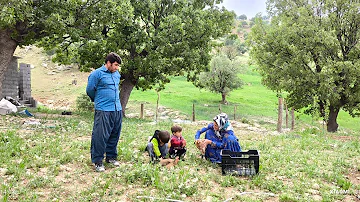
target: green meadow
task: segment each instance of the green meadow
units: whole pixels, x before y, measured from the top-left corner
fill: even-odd
[[[193,106],[194,104],[196,120],[210,120],[220,111],[228,113],[229,117],[233,118],[235,113],[236,120],[244,120],[260,122],[267,119],[277,120],[278,112],[278,101],[276,93],[270,90],[261,84],[261,76],[255,70],[253,66],[245,68],[244,73],[238,75],[244,83],[244,87],[233,91],[226,97],[230,104],[226,105],[220,104],[221,98],[221,94],[216,94],[204,89],[196,88],[191,82],[187,82],[185,77],[173,77],[170,83],[166,85],[165,89],[159,92],[159,105],[175,110],[179,111],[183,114],[188,117],[188,120],[192,120]],[[158,97],[157,91],[153,90],[143,91],[134,89],[131,95],[129,103],[133,111],[140,112],[140,104],[143,103],[145,107],[155,110]],[[339,130],[347,130],[360,131],[360,117],[354,118],[344,111],[340,111],[338,118]],[[320,124],[321,120],[319,117],[313,117],[299,112],[295,113],[296,127],[302,127],[309,124],[323,129],[324,125]],[[243,57],[239,60],[248,61],[248,57]],[[285,120],[285,111],[283,115]],[[276,125],[273,129],[276,130]]]
[[[169,108],[180,111],[189,116],[190,119],[194,103],[197,119],[204,120],[209,120],[219,112],[219,107],[222,95],[213,93],[207,90],[196,88],[191,82],[187,82],[185,77],[174,77],[164,90],[160,91],[160,104]],[[238,89],[231,92],[227,98],[229,105],[221,105],[221,110],[232,115],[234,114],[234,108],[236,105],[236,117],[267,117],[276,118],[277,102],[276,94],[268,90],[260,84],[261,77],[258,75],[253,75],[243,74],[238,76],[245,82],[245,84],[242,89]],[[145,91],[138,90],[134,90],[130,97],[130,103],[135,102],[149,104],[152,106],[156,104],[157,98],[157,92],[154,90]]]
[[[229,114],[231,121],[243,124],[234,127],[243,150],[256,149],[260,154],[260,172],[253,176],[240,176],[222,175],[221,166],[213,164],[203,159],[193,143],[195,132],[206,125],[218,113],[221,96],[202,89],[197,89],[183,77],[172,78],[165,90],[161,91],[159,105],[180,113],[187,120],[191,120],[193,103],[195,107],[196,119],[206,121],[184,122],[177,123],[183,128],[183,135],[187,142],[187,153],[184,161],[180,161],[175,167],[169,168],[150,163],[148,156],[144,150],[148,138],[157,129],[169,130],[174,123],[169,119],[154,121],[154,117],[142,119],[136,118],[124,118],[122,131],[118,147],[120,167],[113,167],[105,163],[106,172],[96,173],[90,159],[90,144],[93,119],[93,112],[75,112],[70,116],[62,116],[61,112],[43,107],[30,110],[36,117],[25,117],[15,114],[0,117],[0,200],[5,201],[159,201],[208,201],[212,202],[237,201],[357,201],[360,196],[360,150],[359,119],[350,118],[345,112],[341,112],[338,119],[340,130],[336,133],[327,133],[317,119],[296,112],[296,130],[276,133],[277,107],[276,94],[261,85],[261,77],[250,68],[238,76],[246,83],[242,89],[235,90],[228,96],[229,106],[220,105],[221,110]],[[158,94],[153,90],[145,92],[134,90],[130,97],[127,113],[140,113],[140,104],[144,103],[145,109],[155,111]],[[232,119],[236,105],[235,121]]]
[[[146,119],[128,118],[123,119],[123,127],[118,147],[120,168],[105,164],[106,171],[102,173],[95,172],[90,159],[90,144],[93,113],[75,113],[70,116],[61,116],[59,111],[40,109],[31,112],[38,118],[31,118],[16,116],[1,116],[0,135],[0,197],[2,201],[215,201],[356,201],[359,196],[360,159],[359,133],[341,133],[329,134],[312,127],[279,134],[269,131],[258,132],[239,127],[235,129],[243,150],[256,149],[260,152],[260,172],[254,176],[238,176],[222,175],[221,166],[212,164],[201,157],[199,152],[192,143],[195,131],[203,127],[204,123],[182,123],[184,138],[188,141],[186,159],[170,169],[157,165],[151,164],[144,149],[148,138],[155,129],[169,129],[174,124],[169,121],[154,122]]]

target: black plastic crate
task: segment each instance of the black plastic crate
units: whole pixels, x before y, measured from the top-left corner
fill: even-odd
[[[239,152],[233,152],[229,150],[222,150],[221,152],[222,160],[221,164],[222,170],[222,174],[225,175],[232,175],[249,176],[257,174],[259,171],[259,154],[257,150],[251,150]]]

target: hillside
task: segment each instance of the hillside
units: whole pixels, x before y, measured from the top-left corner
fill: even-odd
[[[236,34],[242,43],[243,42],[245,41],[245,35],[251,31],[251,27],[248,25],[252,22],[248,20],[247,21],[241,20],[236,20],[235,23],[234,27],[232,31],[232,34]],[[248,24],[244,26],[243,27],[242,23],[245,22]]]
[[[60,66],[55,64],[51,61],[51,57],[46,55],[41,49],[35,46],[28,46],[22,49],[18,48],[15,52],[15,56],[19,56],[19,63],[24,63],[31,64],[32,68],[31,73],[32,96],[40,103],[52,109],[68,110],[75,107],[75,101],[78,95],[85,92],[85,87],[89,73],[79,71],[76,66]]]

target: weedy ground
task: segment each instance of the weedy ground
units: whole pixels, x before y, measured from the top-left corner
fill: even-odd
[[[183,127],[183,135],[188,142],[186,159],[171,169],[151,164],[144,150],[148,137],[152,135],[155,129],[169,130],[174,123],[168,120],[158,119],[157,124],[153,121],[154,113],[150,114],[150,119],[124,118],[121,136],[118,147],[120,167],[105,166],[107,170],[103,173],[95,172],[90,159],[90,145],[93,117],[93,113],[79,113],[74,110],[71,116],[62,116],[60,111],[48,110],[56,105],[67,109],[84,90],[88,73],[80,73],[75,67],[60,70],[36,46],[27,50],[23,49],[17,50],[22,62],[33,64],[32,75],[32,93],[35,98],[48,106],[31,110],[35,117],[23,117],[16,115],[0,116],[0,198],[4,201],[163,201],[167,200],[192,201],[359,201],[360,189],[360,140],[358,119],[349,118],[341,111],[339,118],[340,131],[336,133],[326,133],[323,128],[309,125],[318,125],[316,119],[297,114],[295,131],[275,132],[277,103],[276,95],[260,84],[261,77],[249,67],[247,72],[239,76],[246,82],[245,88],[233,91],[227,100],[237,106],[237,122],[231,121],[243,150],[256,149],[260,152],[260,171],[258,175],[250,177],[226,176],[222,175],[221,168],[201,158],[193,143],[195,132],[209,123],[214,114],[218,113],[218,95],[197,89],[190,84],[184,82],[184,78],[174,78],[161,94],[160,104],[182,115],[191,116],[193,102],[196,107],[197,119],[208,121],[184,122],[177,123]],[[152,91],[133,91],[126,111],[139,117],[140,103],[145,103],[145,108],[153,111],[158,96]],[[230,115],[235,107],[222,108]],[[72,84],[75,79],[77,84]]]
[[[183,135],[187,141],[188,152],[184,161],[170,169],[149,163],[148,157],[144,150],[148,136],[152,135],[155,129],[169,130],[174,123],[167,121],[154,122],[135,118],[125,118],[118,149],[121,166],[115,167],[105,164],[106,172],[96,173],[90,160],[90,144],[93,114],[74,113],[70,116],[62,116],[59,111],[34,110],[35,118],[10,115],[0,117],[0,198],[4,201],[164,201],[168,199],[183,201],[358,201],[360,193],[360,140],[359,134],[350,132],[330,134],[311,127],[283,133],[278,133],[267,130],[254,132],[245,124],[233,124],[243,150],[256,149],[260,152],[260,171],[258,175],[251,177],[227,176],[222,175],[220,166],[212,164],[201,158],[193,143],[195,131],[208,124],[204,121],[178,124],[183,127]]]

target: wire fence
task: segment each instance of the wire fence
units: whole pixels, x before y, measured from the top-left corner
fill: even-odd
[[[145,105],[144,103],[140,103],[140,109],[139,118],[143,119],[149,116],[154,118],[156,122],[161,119],[165,116],[169,118],[181,119],[184,121],[189,121],[208,120],[212,120],[214,116],[220,113],[225,113],[228,115],[229,119],[243,122],[248,121],[244,116],[240,110],[238,110],[239,104],[222,104],[214,105],[195,103],[190,103],[186,110],[182,110],[181,112],[175,112],[164,109],[164,107],[158,105],[154,106]],[[293,130],[295,124],[294,109],[288,109],[285,102],[284,102],[283,98],[279,98],[278,103],[277,116],[278,114],[277,125],[277,131],[281,133],[283,128],[289,128]],[[154,111],[154,113],[150,113],[145,111],[150,110]],[[170,115],[175,115],[175,117],[170,117]]]
[[[214,105],[195,103],[188,103],[190,104],[177,113],[172,112],[168,111],[162,106],[155,106],[151,104],[147,103],[140,103],[140,109],[139,118],[144,119],[142,118],[152,117],[156,120],[161,117],[165,115],[171,114],[175,114],[180,115],[177,117],[181,117],[189,121],[208,120],[212,120],[214,116],[220,113],[226,113],[229,117],[229,119],[234,120],[241,120],[244,116],[238,108],[239,104],[226,104],[228,105],[222,104]],[[148,112],[152,111],[155,113]]]

